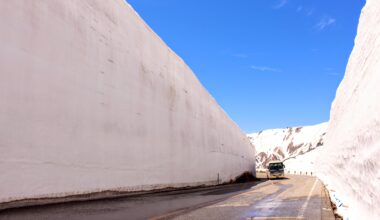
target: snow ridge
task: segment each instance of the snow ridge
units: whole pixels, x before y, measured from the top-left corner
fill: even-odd
[[[256,133],[248,134],[249,139],[256,149],[256,168],[264,168],[270,160],[288,160],[305,154],[316,149],[324,144],[324,139],[328,123],[326,122],[314,126],[294,127],[290,127],[283,129],[272,129],[266,130]]]

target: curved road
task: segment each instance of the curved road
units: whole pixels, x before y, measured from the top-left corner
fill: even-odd
[[[162,193],[155,193],[139,196],[83,202],[76,202],[52,205],[12,209],[0,212],[0,219],[123,219],[218,219],[242,219],[246,220],[263,219],[335,219],[323,186],[319,180],[314,177],[298,176],[289,175],[284,179],[266,181],[265,179],[256,182],[212,187],[200,189],[184,190]]]

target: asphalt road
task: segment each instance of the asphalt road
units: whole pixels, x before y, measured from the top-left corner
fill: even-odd
[[[228,185],[215,187],[150,194],[140,196],[93,201],[83,202],[78,202],[4,210],[0,214],[0,219],[106,219],[211,219],[301,219],[335,219],[323,186],[320,181],[313,177],[295,176],[289,176],[285,179],[271,180],[263,180],[249,183]]]

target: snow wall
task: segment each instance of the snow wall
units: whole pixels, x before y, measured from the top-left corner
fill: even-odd
[[[56,197],[109,190],[136,191],[162,188],[217,184],[232,179],[246,171],[255,173],[255,150],[245,135],[204,88],[190,69],[143,21],[124,0],[52,0],[26,1],[0,1],[0,203],[28,198]]]
[[[330,185],[342,196],[341,200],[349,205],[349,211],[348,215],[350,219],[378,219],[380,215],[380,96],[380,0],[368,0],[362,12],[354,49],[349,60],[345,76],[338,89],[331,111],[331,116],[324,149],[320,156],[318,166],[320,170],[320,178]]]

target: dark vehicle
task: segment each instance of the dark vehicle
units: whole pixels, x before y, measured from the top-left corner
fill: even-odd
[[[280,161],[271,161],[273,162],[269,162],[268,167],[267,174],[267,178],[269,179],[274,177],[275,178],[281,178],[285,177],[284,172],[285,165]]]

